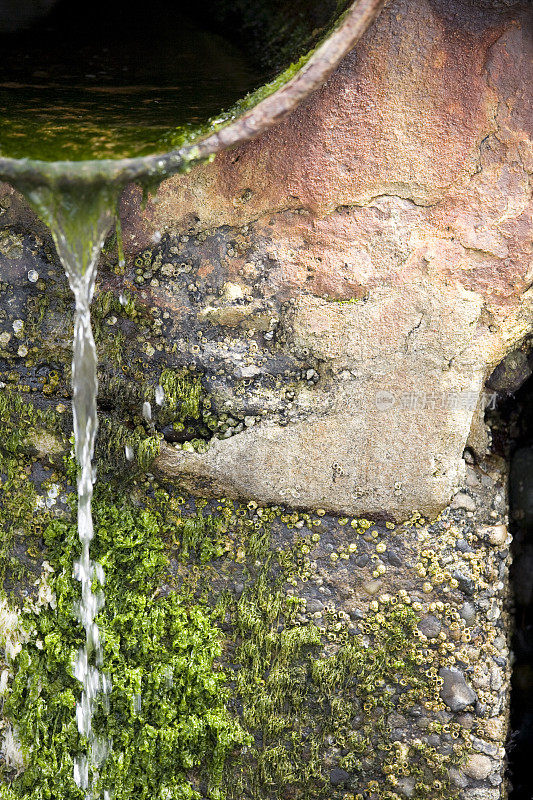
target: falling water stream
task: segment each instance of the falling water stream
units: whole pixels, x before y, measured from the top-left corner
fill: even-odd
[[[73,668],[74,675],[82,685],[81,699],[77,702],[76,715],[78,731],[87,741],[87,752],[75,760],[74,781],[86,794],[87,800],[94,798],[93,787],[97,780],[99,768],[105,759],[112,743],[104,736],[96,733],[93,728],[93,718],[98,702],[108,712],[109,706],[110,681],[103,668],[103,647],[96,617],[104,604],[104,572],[102,566],[91,559],[90,546],[94,534],[91,507],[95,476],[92,463],[97,427],[97,355],[91,326],[90,307],[95,285],[97,264],[106,235],[114,219],[116,204],[116,191],[113,186],[78,186],[69,189],[45,186],[25,190],[26,197],[50,230],[75,299],[72,375],[72,401],[76,459],[78,467],[77,490],[77,524],[81,547],[80,559],[74,564],[74,575],[81,583],[81,598],[76,612],[85,632],[85,645],[80,650]]]
[[[108,738],[94,730],[93,719],[98,708],[108,713],[111,682],[105,671],[102,640],[96,617],[105,604],[103,567],[91,558],[90,546],[94,535],[91,505],[96,477],[92,462],[98,425],[97,408],[97,355],[91,325],[90,306],[94,291],[99,257],[107,235],[117,216],[118,197],[128,180],[114,172],[84,170],[84,163],[77,160],[96,155],[100,146],[104,155],[129,155],[154,145],[154,136],[160,136],[164,120],[168,135],[182,136],[181,129],[172,127],[177,119],[184,121],[183,103],[191,105],[188,93],[179,101],[179,94],[184,92],[183,79],[179,88],[174,87],[163,111],[145,106],[144,116],[136,113],[136,103],[144,102],[142,88],[128,92],[130,125],[120,132],[113,129],[115,115],[128,118],[122,88],[114,98],[103,92],[104,101],[82,108],[87,122],[70,135],[67,125],[74,108],[65,104],[64,98],[56,99],[58,111],[50,116],[38,114],[31,126],[13,103],[0,119],[0,155],[19,155],[25,149],[42,160],[30,162],[37,166],[37,177],[8,178],[49,228],[75,300],[72,372],[72,407],[77,469],[77,525],[82,553],[74,565],[74,576],[81,584],[80,600],[75,610],[85,632],[85,642],[72,666],[73,675],[81,683],[81,696],[76,705],[76,720],[79,733],[85,743],[85,752],[74,760],[74,780],[88,800],[100,800],[99,771],[113,744]],[[234,73],[234,81],[229,81],[227,75],[209,76],[204,66],[204,83],[196,89],[206,112],[213,109],[217,87],[225,86],[223,97],[237,96],[247,87],[252,73],[238,63],[232,47],[232,58],[223,61]],[[52,151],[63,164],[72,164],[72,174],[57,179],[53,164],[47,163]],[[0,87],[0,113],[5,99],[5,88]],[[198,123],[197,103],[190,124]],[[104,789],[102,800],[109,800],[109,792]],[[106,124],[111,128],[105,137]]]
[[[203,50],[219,61],[219,70],[213,73],[204,62],[188,74],[187,69],[198,45],[190,26],[179,17],[180,59],[172,58],[168,87],[155,91],[152,86],[121,85],[113,89],[106,84],[115,76],[104,73],[84,87],[71,87],[70,71],[64,76],[53,62],[50,72],[52,87],[33,87],[19,82],[14,93],[0,81],[0,156],[19,157],[25,154],[35,159],[38,175],[30,181],[9,178],[49,228],[75,300],[72,372],[72,401],[77,477],[77,522],[81,553],[74,565],[74,576],[80,582],[81,594],[76,612],[85,632],[85,641],[71,669],[81,685],[81,696],[76,705],[76,722],[86,750],[75,759],[73,778],[88,800],[100,800],[99,771],[113,743],[94,729],[93,720],[98,708],[108,713],[111,682],[105,671],[102,640],[96,617],[105,604],[103,567],[91,558],[91,544],[94,534],[91,506],[96,475],[92,462],[97,431],[97,355],[91,326],[90,305],[94,293],[98,260],[106,237],[117,215],[118,196],[128,180],[102,169],[97,176],[76,168],[80,160],[131,155],[167,148],[197,127],[223,102],[237,99],[251,87],[256,76],[233,46],[207,33],[200,38]],[[53,161],[72,162],[72,174],[56,181]],[[10,57],[16,61],[16,47],[3,61],[3,70]],[[116,59],[102,58],[116,70]],[[150,76],[142,75],[141,83],[150,83]],[[72,128],[72,118],[78,118],[81,122]],[[102,800],[110,798],[109,792],[104,790]]]

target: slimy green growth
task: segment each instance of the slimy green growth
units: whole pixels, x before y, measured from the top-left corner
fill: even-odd
[[[100,773],[100,788],[108,788],[117,800],[136,798],[167,800],[194,800],[200,796],[190,783],[191,771],[206,776],[210,798],[222,797],[220,786],[225,757],[250,739],[226,710],[226,674],[214,665],[221,652],[220,634],[211,620],[211,610],[174,590],[160,591],[168,565],[165,538],[171,534],[157,495],[149,508],[139,509],[127,503],[116,505],[106,493],[95,502],[95,522],[99,542],[96,554],[109,576],[106,586],[106,606],[97,619],[104,638],[105,665],[112,680],[109,715],[99,712],[94,725],[113,740],[113,749]],[[43,535],[50,572],[47,579],[50,601],[21,615],[27,640],[11,665],[13,675],[4,704],[4,715],[13,721],[24,762],[24,771],[0,789],[3,800],[15,798],[73,800],[84,796],[73,780],[73,759],[83,748],[73,712],[79,685],[72,677],[72,661],[83,640],[72,611],[79,587],[72,577],[72,564],[79,547],[75,525],[55,520],[44,526]]]
[[[3,58],[0,70],[0,155],[10,157],[54,161],[135,157],[167,151],[169,138],[185,140],[192,137],[195,130],[263,82],[246,54],[226,38],[207,29],[183,13],[176,4],[153,3],[149,14],[139,14],[136,8],[95,1],[88,9],[71,9],[66,5],[48,18],[46,36],[39,27],[0,37]]]
[[[393,716],[421,706],[427,710],[430,729],[439,732],[444,726],[432,712],[442,707],[438,697],[440,656],[419,638],[418,619],[406,593],[384,598],[354,626],[332,607],[319,621],[301,621],[306,605],[301,591],[313,577],[312,560],[320,543],[323,514],[302,514],[226,501],[192,503],[178,491],[138,476],[127,484],[96,488],[94,509],[96,536],[93,551],[107,573],[106,605],[97,618],[105,637],[105,662],[112,679],[109,717],[99,711],[95,723],[107,727],[115,745],[100,775],[101,787],[114,786],[118,800],[135,798],[257,800],[282,797],[360,800],[371,793],[381,800],[402,800],[401,781],[410,779],[415,800],[449,800],[456,795],[448,771],[461,763],[469,749],[470,733],[454,721],[447,728],[455,743],[448,756],[412,735],[399,743],[390,736]],[[12,726],[24,763],[4,763],[1,800],[80,800],[83,794],[72,780],[72,758],[84,748],[72,714],[80,685],[72,678],[71,661],[83,637],[72,611],[79,585],[72,577],[72,565],[79,548],[71,510],[73,494],[66,476],[75,477],[74,461],[68,456],[65,467],[49,466],[41,486],[33,484],[36,432],[63,443],[58,413],[39,411],[6,388],[0,394],[0,419],[5,433],[0,448],[0,517],[5,570],[4,583],[11,607],[20,609],[20,634],[15,647],[0,606],[1,670],[10,676],[3,691],[2,725]],[[351,776],[351,790],[331,787],[329,773],[334,765]],[[241,593],[213,588],[221,576],[240,575]],[[293,542],[277,546],[274,532],[284,525]],[[353,535],[364,535],[370,524],[367,520],[352,520]],[[20,591],[25,586],[31,590],[26,600]],[[54,501],[49,509],[42,501],[49,497]]]

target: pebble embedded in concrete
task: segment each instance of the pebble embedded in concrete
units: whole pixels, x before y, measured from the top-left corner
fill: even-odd
[[[455,712],[462,711],[475,702],[478,697],[471,687],[467,684],[463,674],[459,669],[444,667],[439,672],[439,676],[444,680],[440,692],[441,698],[451,710]]]
[[[464,773],[469,777],[475,780],[483,780],[488,777],[492,770],[492,762],[490,758],[484,755],[478,754],[473,754],[468,759],[463,769]]]

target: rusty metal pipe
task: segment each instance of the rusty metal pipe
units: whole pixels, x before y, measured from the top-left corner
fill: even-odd
[[[324,83],[342,59],[354,46],[386,4],[386,0],[356,0],[333,27],[330,34],[315,50],[297,73],[272,94],[218,130],[166,154],[134,158],[47,162],[24,159],[0,158],[0,178],[18,185],[30,186],[47,181],[62,185],[81,181],[97,183],[113,181],[124,185],[133,181],[158,181],[184,169],[189,165],[254,138],[286,117],[307,97]]]

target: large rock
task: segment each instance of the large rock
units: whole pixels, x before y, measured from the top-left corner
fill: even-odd
[[[442,682],[440,693],[441,698],[453,712],[457,712],[462,711],[475,702],[477,698],[475,693],[472,688],[468,685],[462,672],[455,668],[442,668],[439,672]]]
[[[451,490],[461,478],[461,457],[484,377],[484,366],[473,341],[482,305],[479,297],[448,291],[446,298],[427,297],[431,289],[416,291],[410,292],[377,290],[367,302],[342,304],[311,295],[301,295],[287,313],[285,324],[290,325],[293,345],[301,350],[308,349],[321,365],[319,384],[299,391],[297,401],[301,418],[283,427],[267,419],[231,439],[213,442],[205,455],[164,450],[158,466],[167,471],[196,477],[205,476],[242,496],[247,492],[269,502],[283,502],[303,506],[323,506],[340,511],[378,513],[384,510],[399,517],[415,508],[430,514],[447,501]]]

